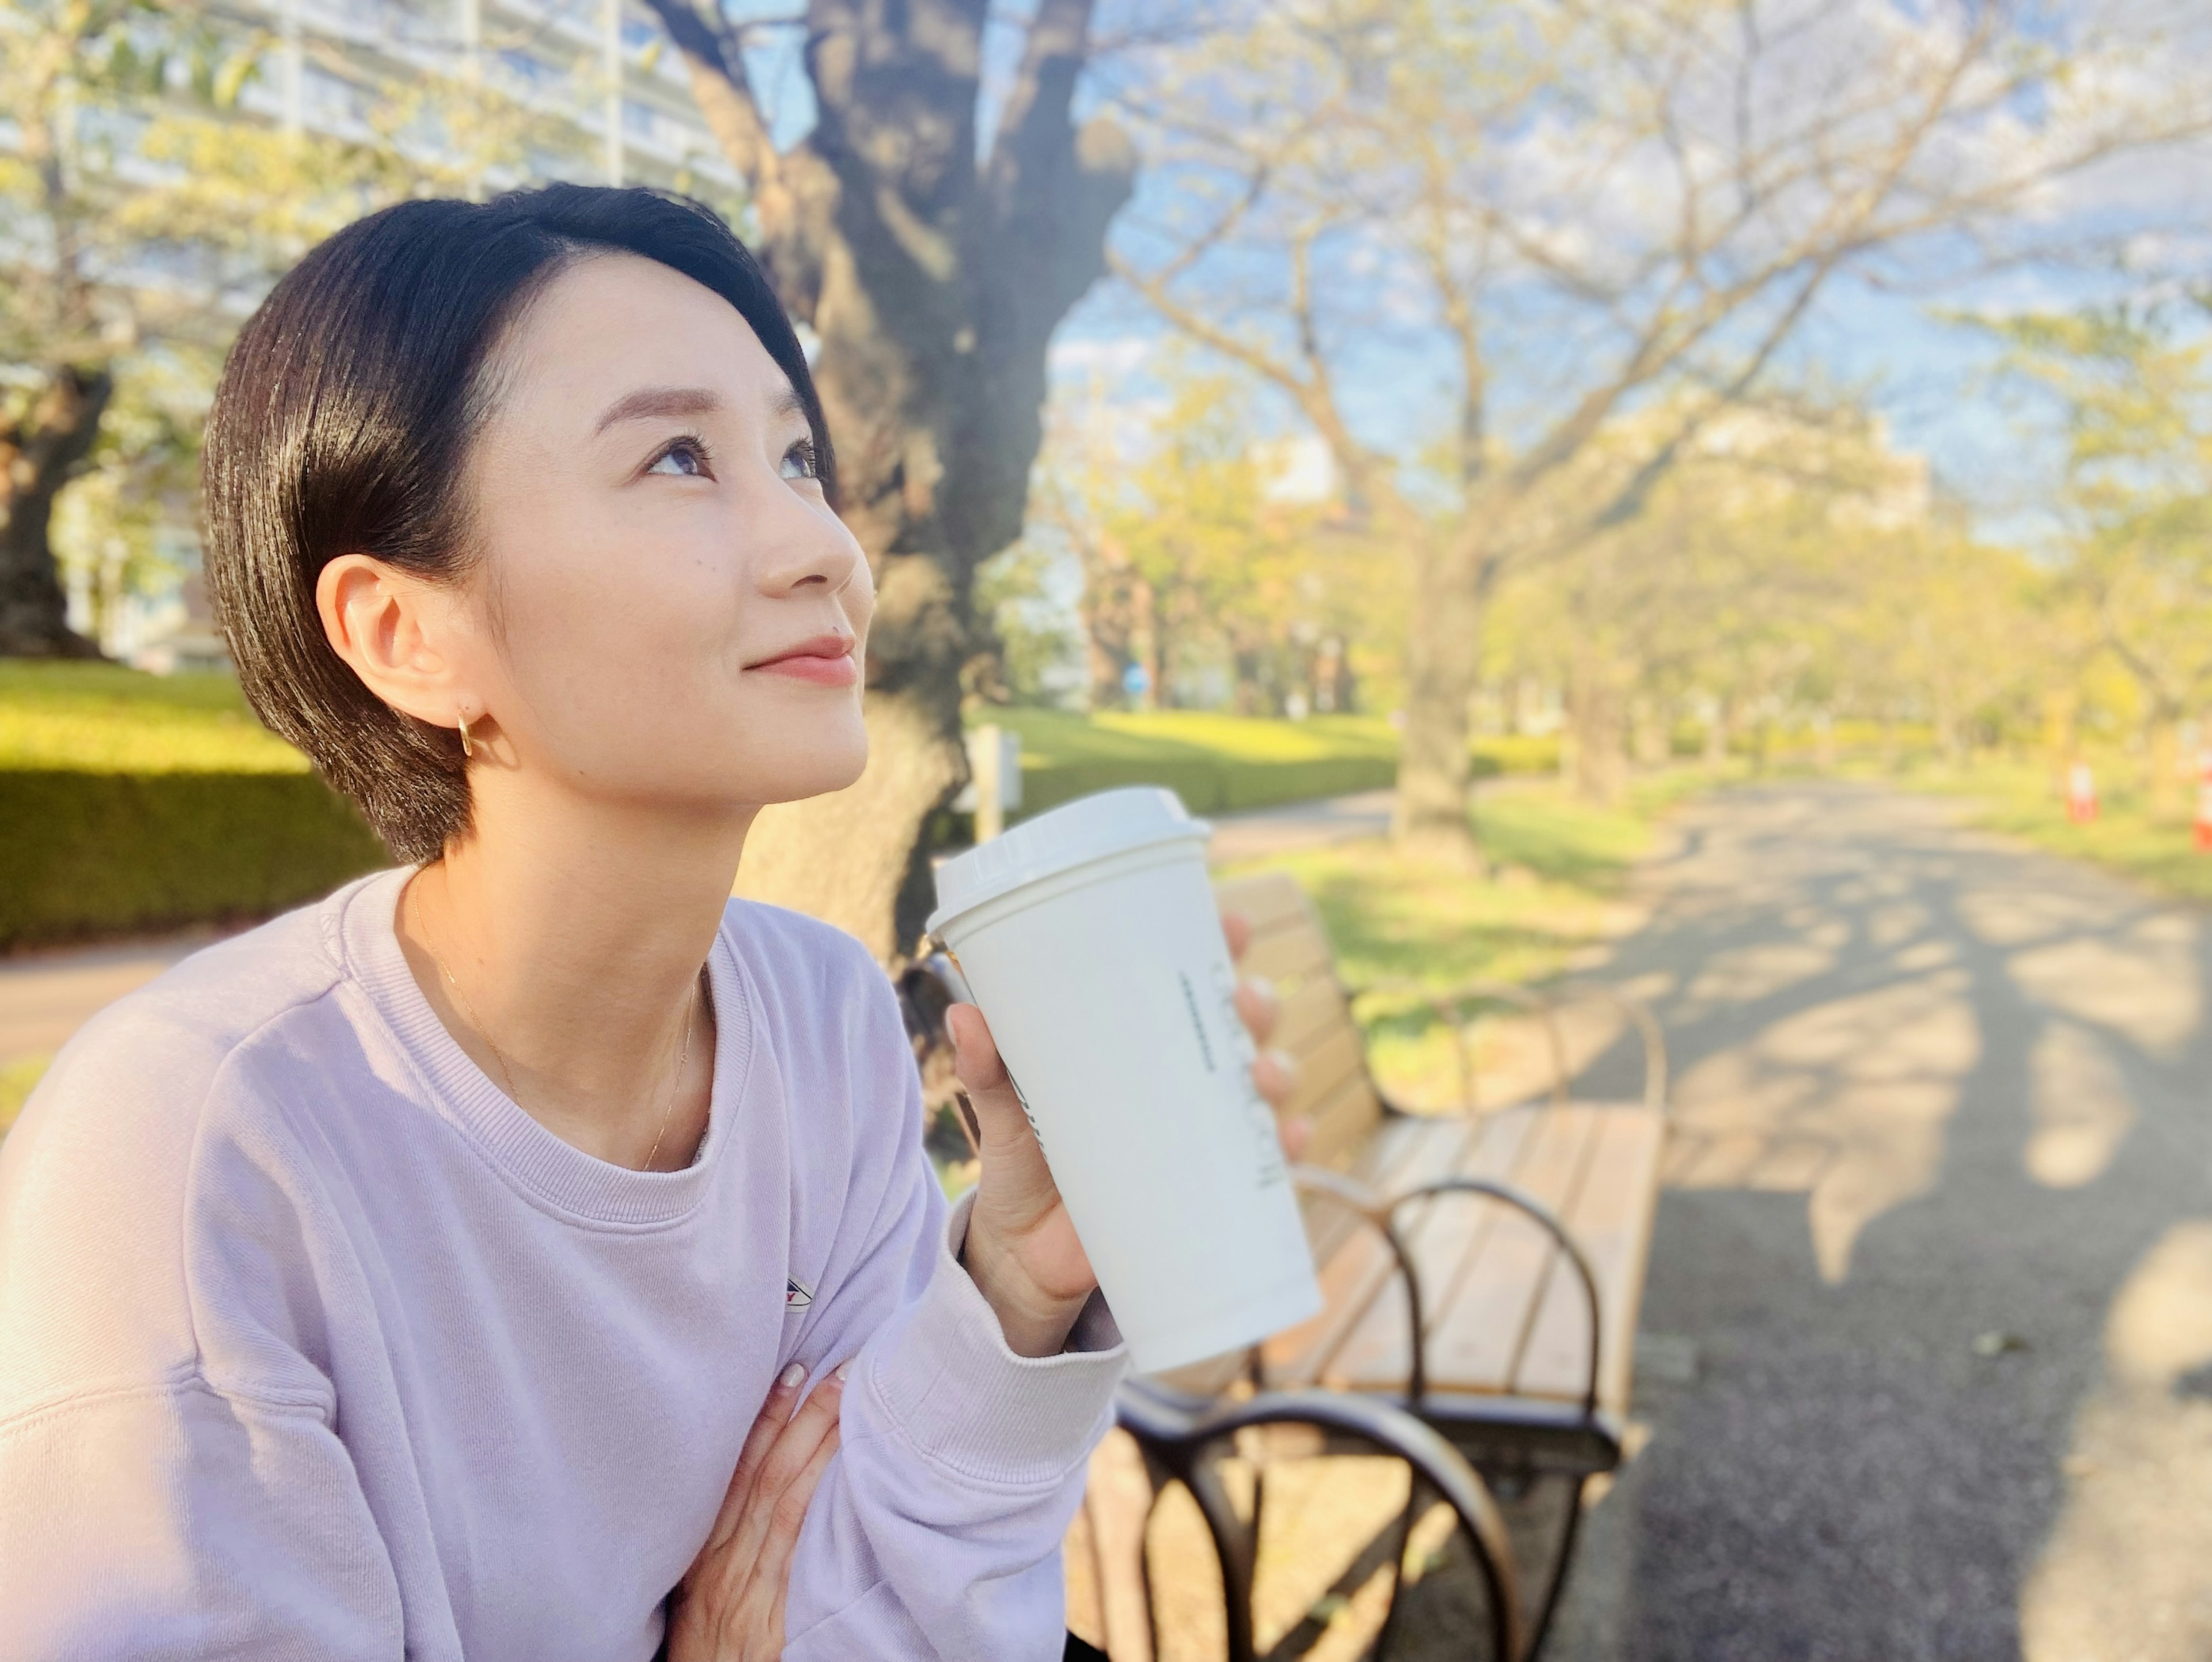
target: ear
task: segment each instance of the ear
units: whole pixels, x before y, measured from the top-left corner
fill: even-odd
[[[471,628],[459,593],[451,585],[429,582],[362,553],[338,555],[324,567],[316,582],[317,606],[329,643],[374,694],[394,709],[432,725],[453,728],[462,720],[479,722],[487,713],[485,702],[465,669]]]

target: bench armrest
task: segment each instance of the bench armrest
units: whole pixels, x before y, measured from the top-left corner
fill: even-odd
[[[1571,1231],[1544,1204],[1512,1184],[1484,1178],[1450,1176],[1395,1194],[1387,1203],[1390,1227],[1386,1230],[1395,1246],[1399,1238],[1394,1224],[1397,1210],[1418,1199],[1458,1195],[1474,1196],[1497,1201],[1524,1214],[1552,1237],[1574,1270],[1583,1295],[1589,1327],[1589,1355],[1583,1405],[1585,1420],[1595,1420],[1598,1409],[1601,1334],[1601,1300],[1594,1270]],[[1408,1301],[1414,1322],[1408,1404],[1417,1409],[1426,1390],[1422,1300],[1410,1254],[1400,1252],[1401,1267],[1409,1282]]]
[[[1184,1483],[1199,1503],[1219,1555],[1231,1606],[1229,1625],[1231,1659],[1252,1655],[1250,1608],[1256,1569],[1256,1540],[1237,1515],[1207,1456],[1240,1432],[1274,1427],[1307,1428],[1405,1460],[1418,1486],[1425,1482],[1451,1510],[1473,1547],[1488,1592],[1495,1653],[1502,1662],[1522,1662],[1527,1629],[1519,1603],[1520,1574],[1503,1515],[1478,1473],[1440,1434],[1405,1410],[1376,1398],[1314,1390],[1260,1392],[1246,1400],[1194,1409],[1138,1379],[1124,1384],[1116,1397],[1116,1419],[1152,1459]],[[1400,1591],[1394,1576],[1393,1600]]]

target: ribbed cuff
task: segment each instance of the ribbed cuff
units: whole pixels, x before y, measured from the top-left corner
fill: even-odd
[[[1127,1353],[1101,1300],[1088,1304],[1070,1343],[1105,1344],[1100,1348],[1070,1348],[1047,1358],[1023,1358],[1007,1346],[995,1314],[957,1259],[973,1201],[972,1192],[951,1208],[928,1288],[879,1344],[865,1352],[863,1380],[888,1421],[923,1455],[973,1479],[1012,1486],[1044,1486],[1056,1482],[1087,1455],[1103,1431],[1115,1387],[1127,1367]]]

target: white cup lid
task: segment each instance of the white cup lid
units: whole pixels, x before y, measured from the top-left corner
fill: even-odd
[[[942,863],[934,873],[939,906],[927,924],[933,934],[947,920],[1024,886],[1114,855],[1181,838],[1206,839],[1212,832],[1210,822],[1192,817],[1174,791],[1162,788],[1131,786],[1082,797],[1018,824],[997,837]]]

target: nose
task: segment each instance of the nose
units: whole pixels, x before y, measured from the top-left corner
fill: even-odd
[[[757,581],[763,594],[777,599],[811,592],[839,595],[866,577],[866,558],[850,530],[827,508],[802,498],[779,478],[766,502],[757,507],[752,531],[760,539],[762,555],[757,568]]]

